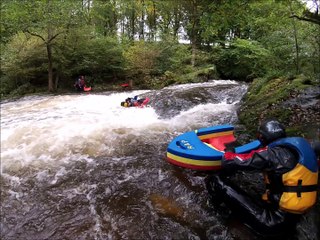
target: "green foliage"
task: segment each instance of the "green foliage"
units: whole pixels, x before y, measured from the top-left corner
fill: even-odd
[[[122,55],[123,51],[123,47],[116,38],[108,37],[92,37],[86,34],[83,34],[91,29],[82,29],[82,32],[77,32],[69,36],[66,43],[59,46],[64,49],[61,53],[65,60],[61,65],[64,69],[64,71],[70,78],[81,74],[90,76],[98,82],[107,81],[120,75],[123,74],[124,68],[124,60]]]
[[[218,48],[218,54],[219,54],[216,58],[216,64],[222,77],[225,78],[243,80],[251,80],[257,77],[262,76],[267,73],[267,67],[272,58],[272,56],[269,51],[261,46],[258,42],[254,41],[250,41],[243,39],[237,39],[227,48]]]
[[[160,53],[157,59],[157,71],[161,74],[167,71],[178,72],[182,72],[187,64],[190,64],[191,56],[188,46],[174,42],[163,41],[158,43],[158,48],[160,49]]]
[[[179,44],[179,43],[160,42],[152,43],[143,41],[139,41],[130,47],[124,54],[127,64],[127,70],[130,77],[135,80],[135,84],[143,85],[146,87],[150,87],[157,88],[166,86],[173,83],[201,82],[217,76],[215,65],[208,63],[210,62],[207,56],[203,51],[196,55],[198,56],[197,62],[197,66],[193,67],[191,65],[191,53],[188,45]]]
[[[36,91],[35,87],[33,86],[29,83],[25,83],[21,85],[20,85],[15,89],[11,92],[10,91],[10,96],[19,96],[35,93]]]
[[[319,68],[320,68],[319,61],[320,56],[319,51],[319,36],[320,30],[319,26],[303,21],[299,21],[291,16],[293,15],[302,16],[306,9],[301,1],[253,1],[251,7],[253,16],[248,24],[250,25],[252,39],[258,40],[263,46],[271,52],[274,57],[274,61],[270,62],[270,66],[268,74],[287,75],[292,74],[294,75],[302,73],[314,77],[320,73]]]
[[[179,81],[180,74],[190,73],[191,69],[188,72],[188,67],[191,57],[190,51],[188,50],[188,46],[182,45],[178,43],[160,42],[150,42],[140,41],[129,47],[129,48],[124,54],[126,60],[128,76],[134,79],[136,84],[143,84],[149,87],[151,86],[156,87],[168,85],[168,82],[174,82]]]
[[[119,6],[116,5],[116,1],[111,1],[95,0],[90,13],[91,21],[96,25],[96,29],[97,33],[101,34],[104,36],[114,36],[117,30],[117,21],[119,10],[120,12]]]
[[[251,16],[252,12],[250,11],[251,1],[246,1],[246,4],[242,1],[224,0],[226,1],[210,1],[204,6],[205,12],[202,16],[201,21],[203,28],[201,34],[204,39],[214,43],[222,43],[232,41],[236,38],[247,38],[250,30],[248,22],[252,21]]]
[[[56,1],[52,0],[44,1],[20,1],[14,0],[8,3],[6,0],[3,24],[5,26],[13,26],[12,29],[18,29],[40,40],[45,47],[46,53],[47,63],[46,67],[47,71],[47,81],[49,91],[55,91],[55,85],[53,81],[54,70],[54,53],[53,49],[59,36],[66,36],[68,32],[76,23],[74,22],[81,23],[82,18],[80,18],[82,12],[81,9],[81,4],[75,1]],[[30,67],[32,71],[36,70]],[[78,12],[74,10],[78,8]],[[7,34],[9,31],[5,31]]]
[[[54,66],[55,72],[60,75],[60,85],[67,86],[72,86],[75,77],[81,74],[87,75],[88,79],[90,76],[96,83],[112,80],[124,73],[123,47],[117,39],[108,37],[90,38],[90,36],[82,33],[89,29],[81,29],[84,31],[77,31],[65,38],[60,37],[56,39],[56,43],[53,49],[54,57]],[[30,36],[20,33],[15,36],[9,44],[7,44],[1,57],[2,72],[19,86],[25,82],[29,82],[40,85],[47,84],[46,78],[44,77],[47,73],[47,62],[45,46],[39,38]]]
[[[140,75],[146,76],[151,74],[154,68],[156,61],[157,57],[161,54],[155,43],[151,43],[143,41],[138,41],[133,44],[124,54],[127,64],[127,69],[129,72],[131,76]]]
[[[41,40],[34,37],[28,37],[22,33],[18,33],[6,47],[3,51],[1,58],[1,62],[2,70],[6,77],[11,79],[16,82],[18,86],[26,82],[35,81],[46,71],[46,63],[47,61],[45,53],[45,49]]]
[[[128,49],[124,54],[126,65],[126,69],[128,78],[135,80],[135,84],[141,85],[144,87],[150,87],[151,76],[156,73],[155,68],[157,58],[161,54],[156,44],[157,43],[151,43],[143,41],[138,41],[128,48]]]
[[[14,81],[10,78],[7,76],[2,74],[0,78],[0,82],[1,86],[0,91],[0,96],[2,97],[8,95],[18,87],[15,81]]]

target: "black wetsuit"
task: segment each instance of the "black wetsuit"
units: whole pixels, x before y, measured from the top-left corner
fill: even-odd
[[[213,202],[224,202],[227,207],[237,216],[241,222],[248,226],[257,233],[264,235],[280,235],[289,231],[294,231],[297,222],[301,215],[287,212],[279,209],[279,202],[281,195],[282,175],[295,167],[298,161],[298,157],[295,152],[284,147],[276,147],[272,148],[267,148],[245,155],[230,153],[226,153],[222,163],[222,170],[221,174],[211,176],[206,179],[206,186]],[[264,173],[268,176],[269,182],[268,201],[257,199],[250,195],[229,179],[230,174],[237,170],[257,170]]]

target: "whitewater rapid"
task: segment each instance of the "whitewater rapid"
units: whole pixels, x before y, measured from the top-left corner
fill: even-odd
[[[218,103],[201,104],[191,108],[169,119],[159,117],[152,105],[144,108],[125,108],[120,106],[120,102],[130,96],[154,94],[150,90],[136,91],[106,94],[88,94],[35,97],[27,97],[21,100],[2,104],[1,109],[1,171],[12,168],[17,170],[27,164],[40,165],[49,163],[53,165],[60,162],[71,161],[80,157],[89,159],[93,157],[112,156],[115,146],[122,144],[126,145],[122,140],[127,139],[127,145],[131,144],[130,137],[137,138],[157,138],[157,135],[165,131],[178,134],[185,130],[201,125],[205,126],[212,116],[224,112],[233,112],[234,105],[228,103],[224,100]],[[193,85],[184,85],[185,89]]]

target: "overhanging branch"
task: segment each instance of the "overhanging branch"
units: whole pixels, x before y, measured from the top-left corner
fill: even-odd
[[[320,18],[309,18],[296,15],[291,15],[290,18],[297,18],[299,20],[305,21],[313,23],[320,25]]]

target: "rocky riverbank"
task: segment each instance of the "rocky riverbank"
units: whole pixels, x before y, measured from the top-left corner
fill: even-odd
[[[253,135],[256,130],[257,124],[262,120],[268,118],[276,118],[286,125],[288,133],[288,135],[299,135],[314,140],[319,140],[320,118],[320,90],[319,81],[308,79],[304,77],[298,77],[300,78],[289,79],[285,78],[269,79],[258,79],[252,82],[238,112],[240,122],[245,125],[249,132]]]

